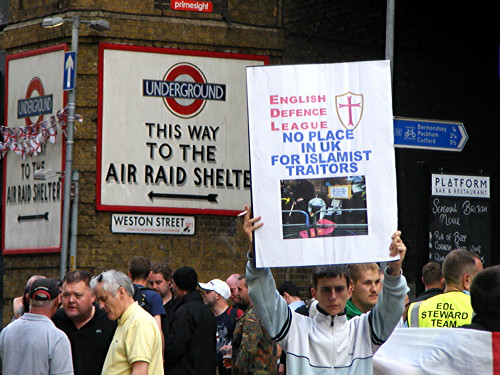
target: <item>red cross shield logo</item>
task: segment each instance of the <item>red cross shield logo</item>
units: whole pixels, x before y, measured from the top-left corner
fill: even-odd
[[[347,93],[340,95],[335,96],[335,103],[337,115],[339,119],[343,126],[347,129],[355,129],[359,124],[361,120],[363,112],[364,104],[364,98],[362,94],[356,94],[351,92],[347,92]]]

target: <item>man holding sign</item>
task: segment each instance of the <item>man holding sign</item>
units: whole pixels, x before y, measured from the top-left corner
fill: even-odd
[[[331,265],[317,267],[313,274],[313,297],[318,300],[318,313],[313,319],[291,312],[286,302],[277,292],[275,283],[269,268],[256,268],[253,251],[249,252],[246,272],[250,295],[257,313],[262,323],[271,336],[283,349],[287,355],[287,371],[288,375],[328,374],[334,371],[340,374],[373,374],[372,357],[379,346],[385,342],[399,322],[404,309],[404,299],[408,289],[405,278],[401,273],[401,265],[406,252],[406,247],[400,237],[401,231],[393,234],[390,246],[390,257],[400,257],[386,268],[383,288],[376,305],[371,311],[348,321],[345,314],[345,306],[352,293],[352,286],[347,265]],[[262,226],[261,217],[251,218],[248,207],[244,207],[247,211],[243,228],[251,243],[254,231]]]

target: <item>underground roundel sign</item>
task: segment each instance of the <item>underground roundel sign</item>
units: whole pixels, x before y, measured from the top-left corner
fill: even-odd
[[[44,85],[39,77],[33,77],[29,83],[26,92],[25,99],[18,100],[18,104],[17,111],[18,109],[17,118],[25,118],[25,125],[29,126],[42,121],[45,114],[51,114],[53,111],[53,94],[45,95]],[[36,118],[35,122],[32,121],[31,117]]]
[[[174,65],[166,72],[163,80],[143,80],[143,96],[161,97],[168,110],[178,117],[183,118],[191,118],[199,114],[203,109],[207,100],[212,100],[225,101],[226,93],[226,89],[225,84],[209,83],[201,70],[196,66],[192,64],[183,62]]]

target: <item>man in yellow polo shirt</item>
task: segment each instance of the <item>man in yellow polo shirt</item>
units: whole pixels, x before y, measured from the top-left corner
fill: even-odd
[[[472,281],[476,274],[483,269],[482,263],[479,257],[475,254],[466,250],[453,250],[445,258],[442,269],[446,285],[444,293],[435,296],[428,299],[411,304],[408,310],[408,318],[407,322],[409,327],[459,327],[470,323],[472,318],[473,311],[469,292]]]
[[[102,374],[109,375],[164,375],[163,366],[161,334],[153,317],[135,302],[133,298],[134,292],[133,286],[128,276],[118,271],[109,270],[92,279],[91,286],[102,309],[104,309],[109,319],[118,321],[118,326],[115,332],[104,363]]]

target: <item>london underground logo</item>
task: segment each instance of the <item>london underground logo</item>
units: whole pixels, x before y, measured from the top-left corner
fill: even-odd
[[[143,80],[143,96],[158,97],[162,97],[165,105],[174,115],[183,118],[190,118],[199,114],[203,109],[207,100],[225,101],[226,95],[226,86],[223,84],[208,83],[203,73],[199,68],[192,64],[186,63],[178,63],[170,68],[166,73],[163,80]]]
[[[19,119],[24,118],[26,126],[30,126],[34,124],[43,121],[43,115],[53,113],[53,94],[45,95],[44,87],[42,81],[37,77],[33,77],[29,84],[26,92],[25,99],[18,100],[17,117]],[[37,121],[33,122],[31,121],[31,117],[37,117]]]

